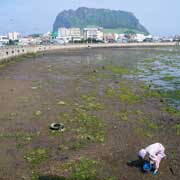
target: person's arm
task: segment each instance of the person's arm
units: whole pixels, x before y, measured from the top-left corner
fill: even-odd
[[[157,160],[155,162],[154,166],[155,170],[153,171],[153,175],[156,175],[158,172],[159,167],[161,160],[161,156],[157,156]]]
[[[158,173],[158,169],[156,169],[153,171],[153,175],[156,175]]]

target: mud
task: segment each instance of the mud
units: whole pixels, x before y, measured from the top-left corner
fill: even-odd
[[[179,114],[169,114],[165,109],[167,105],[160,100],[160,97],[149,96],[149,88],[142,88],[145,84],[134,77],[134,72],[139,61],[145,59],[155,52],[163,53],[162,49],[149,48],[141,49],[119,49],[92,49],[64,51],[57,51],[46,53],[36,57],[30,57],[18,62],[8,64],[0,68],[0,141],[0,179],[4,180],[37,179],[67,179],[70,175],[66,168],[61,168],[62,164],[74,161],[77,162],[82,157],[84,157],[101,162],[102,168],[97,170],[97,179],[106,179],[109,177],[120,180],[133,180],[137,179],[148,180],[152,179],[167,180],[180,180],[180,137],[178,127],[180,118]],[[153,177],[150,173],[146,174],[142,173],[139,167],[133,166],[128,166],[128,162],[137,160],[137,153],[139,149],[155,142],[161,142],[166,148],[167,158],[161,162],[159,174]],[[66,128],[64,132],[53,132],[48,128],[52,122],[63,122]],[[39,147],[43,151],[37,151]]]

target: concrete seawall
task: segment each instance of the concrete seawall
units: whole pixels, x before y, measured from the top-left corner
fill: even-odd
[[[171,46],[175,46],[180,45],[176,43],[178,42],[157,43],[153,43],[124,43],[118,44],[120,43],[114,44],[116,43],[110,44],[84,44],[68,45],[44,46],[35,46],[17,47],[8,47],[0,48],[0,61],[14,57],[30,53],[34,53],[46,51],[66,49],[75,49],[92,48],[106,48],[110,47],[123,48],[144,47],[152,47]]]

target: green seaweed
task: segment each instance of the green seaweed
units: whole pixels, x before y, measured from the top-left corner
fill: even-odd
[[[111,71],[116,74],[122,75],[127,74],[129,74],[129,70],[126,68],[122,66],[117,66],[110,64],[106,66],[106,69]]]
[[[137,102],[141,99],[139,95],[136,94],[138,93],[134,93],[132,89],[129,87],[121,84],[119,89],[120,91],[120,95],[119,93],[118,98],[121,99],[119,100],[128,104],[132,104]]]
[[[108,88],[105,92],[105,94],[109,97],[115,97],[116,95],[116,91],[114,89],[110,88]]]
[[[82,95],[82,101],[83,99],[82,107],[83,109],[88,110],[96,110],[94,111],[102,110],[103,109],[103,105],[99,102],[97,101],[96,97],[88,95]]]
[[[37,148],[27,153],[24,157],[27,162],[33,167],[40,164],[42,162],[48,159],[49,156],[48,153],[47,149],[45,149],[41,147],[39,148]]]
[[[122,112],[120,112],[115,115],[122,121],[128,121],[129,119],[128,114],[130,113],[126,111]]]
[[[167,106],[165,109],[165,111],[169,113],[171,115],[176,116],[180,116],[180,111],[179,111],[174,107]]]
[[[175,79],[176,79],[176,77],[168,75],[167,75],[163,77],[162,80],[167,81],[171,81]]]
[[[176,130],[177,135],[180,135],[180,122],[178,125],[177,123],[174,127]]]
[[[73,180],[96,180],[97,178],[97,169],[100,168],[100,163],[98,161],[92,160],[85,158],[81,158],[79,162],[80,163],[77,163],[73,164],[72,169],[72,173],[70,178]]]
[[[72,134],[74,138],[74,141],[66,145],[72,147],[70,148],[76,150],[81,148],[85,146],[89,143],[95,142],[98,143],[103,143],[105,142],[106,130],[106,126],[103,120],[94,115],[89,112],[89,110],[84,109],[84,106],[81,106],[77,103],[75,103],[74,107],[71,113],[61,113],[60,115],[60,119],[63,119],[63,122],[68,125],[67,129],[65,133],[68,132]],[[92,100],[92,99],[95,99],[91,97],[84,97]],[[60,133],[56,133],[56,135],[60,135]]]
[[[148,58],[150,59],[146,59],[142,62],[148,63],[152,63],[158,60],[156,59],[158,58],[150,58],[152,59]]]

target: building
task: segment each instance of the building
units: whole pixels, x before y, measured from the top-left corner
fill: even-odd
[[[139,42],[143,42],[146,38],[147,37],[143,34],[136,34],[135,39],[135,41]]]
[[[103,35],[104,37],[103,28],[85,28],[84,27],[83,32],[84,39],[93,39],[99,41],[103,41]]]
[[[104,42],[107,43],[113,43],[117,40],[114,39],[118,38],[112,33],[107,33],[105,34],[104,35]]]
[[[180,36],[176,35],[173,39],[173,41],[180,42]]]
[[[81,32],[80,28],[67,28],[61,27],[63,28],[59,28],[58,31],[58,36],[57,38],[64,41],[64,42],[75,41],[81,41],[82,37],[81,36]]]
[[[10,40],[14,41],[19,40],[20,36],[20,33],[16,32],[11,32],[9,33],[8,34],[9,40]]]
[[[118,35],[115,40],[116,40],[117,43],[127,43],[128,41],[128,39],[125,34],[118,34]]]
[[[0,44],[4,45],[5,44],[9,43],[9,38],[6,36],[0,36]]]

